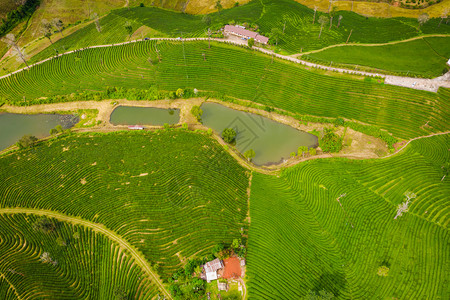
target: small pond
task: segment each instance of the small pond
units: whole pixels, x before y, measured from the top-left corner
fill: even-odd
[[[46,114],[27,115],[25,114],[0,113],[0,151],[14,144],[23,136],[28,134],[36,136],[38,138],[42,138],[50,135],[50,130],[60,124],[65,129],[69,128],[75,125],[79,120],[78,116],[70,115]]]
[[[216,103],[205,103],[200,107],[203,110],[202,121],[204,125],[211,128],[220,134],[226,128],[234,128],[237,134],[236,139],[236,148],[242,153],[250,149],[254,149],[256,156],[251,160],[257,165],[267,165],[279,163],[290,157],[290,152],[297,152],[298,146],[317,147],[318,143],[318,138],[314,135],[307,133],[258,115],[232,109]]]
[[[166,123],[170,125],[175,124],[179,122],[179,109],[165,109],[149,107],[138,107],[124,106],[120,106],[114,110],[110,117],[110,122],[114,125],[148,125],[161,126]]]

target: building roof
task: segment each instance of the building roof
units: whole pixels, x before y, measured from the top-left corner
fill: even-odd
[[[218,281],[217,284],[218,282],[218,290],[220,291],[222,290],[227,291],[228,287],[227,289],[227,284],[226,282],[222,282]]]
[[[223,264],[221,260],[217,259],[215,259],[211,261],[206,263],[204,266],[204,269],[207,274],[211,272],[215,272],[219,269],[223,268]]]
[[[212,272],[207,272],[206,275],[206,280],[209,282],[213,280],[214,280],[218,279],[218,276],[216,271]]]
[[[224,272],[222,276],[222,277],[227,279],[230,278],[237,278],[241,277],[242,273],[240,262],[238,258],[236,257],[231,257],[229,258],[224,260]]]
[[[236,34],[244,36],[249,38],[253,38],[257,41],[263,43],[267,43],[269,40],[270,39],[266,37],[261,35],[256,32],[251,31],[243,28],[231,25],[226,25],[224,29],[226,31]]]

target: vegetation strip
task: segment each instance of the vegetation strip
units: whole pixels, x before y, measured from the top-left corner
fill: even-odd
[[[159,288],[165,295],[169,299],[173,299],[167,290],[157,274],[156,275],[143,255],[124,239],[116,233],[106,228],[104,225],[88,221],[78,217],[72,217],[61,213],[43,209],[21,208],[0,208],[0,214],[31,214],[50,217],[59,220],[72,223],[72,224],[81,225],[90,228],[95,231],[103,234],[126,250],[127,250],[140,266],[159,287]]]

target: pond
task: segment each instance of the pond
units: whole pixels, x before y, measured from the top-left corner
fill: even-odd
[[[254,150],[256,155],[251,161],[257,165],[267,165],[279,163],[290,157],[290,152],[297,152],[299,146],[318,147],[318,138],[314,135],[307,133],[258,115],[232,109],[216,103],[205,103],[200,107],[203,111],[202,119],[202,123],[206,126],[211,128],[220,134],[226,128],[234,128],[237,134],[236,139],[236,148],[242,153],[250,149]]]
[[[79,120],[78,116],[70,115],[46,114],[27,115],[25,114],[0,113],[0,151],[14,144],[23,136],[29,134],[37,137],[38,138],[42,138],[50,135],[50,130],[60,124],[65,129],[69,128],[75,125]]]
[[[120,106],[114,110],[110,117],[110,122],[114,125],[148,125],[161,126],[166,123],[170,125],[175,124],[179,122],[179,109],[165,109],[149,107],[138,107],[124,106]]]

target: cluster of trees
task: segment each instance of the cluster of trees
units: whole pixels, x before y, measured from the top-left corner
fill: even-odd
[[[225,259],[235,254],[241,257],[246,256],[246,249],[244,245],[242,245],[242,239],[234,239],[230,245],[226,246],[222,242],[212,248],[210,254],[202,258],[190,258],[183,267],[178,269],[168,280],[170,284],[169,289],[174,299],[203,299],[206,291],[206,282],[199,277],[203,270],[202,266],[207,262],[216,259],[214,258]]]
[[[299,149],[298,150],[297,155],[303,157],[303,158],[306,156],[312,156],[316,155],[317,151],[316,148],[309,148],[306,146],[301,146],[297,148]],[[293,152],[291,154],[292,157],[295,157],[297,153]]]
[[[156,86],[150,86],[149,89],[141,89],[131,88],[131,89],[120,87],[108,87],[103,91],[96,92],[92,91],[86,91],[79,93],[74,93],[67,95],[58,95],[24,101],[21,100],[11,101],[7,99],[0,99],[0,102],[7,103],[13,105],[21,106],[37,104],[53,103],[92,100],[99,101],[107,99],[118,99],[141,100],[155,100],[164,99],[191,98],[197,95],[196,89],[180,89],[182,93],[175,91],[166,91],[158,90]]]
[[[323,137],[319,140],[320,148],[325,152],[329,152],[334,153],[338,152],[342,149],[342,145],[343,139],[334,132],[334,129],[325,129],[325,132]]]
[[[20,6],[15,10],[12,11],[7,14],[6,19],[4,17],[2,20],[2,24],[0,27],[0,37],[4,36],[22,21],[31,16],[40,4],[40,0],[15,0]]]
[[[20,148],[19,149],[31,148],[32,147],[36,144],[38,140],[39,139],[32,135],[24,135],[17,143],[16,145]]]

